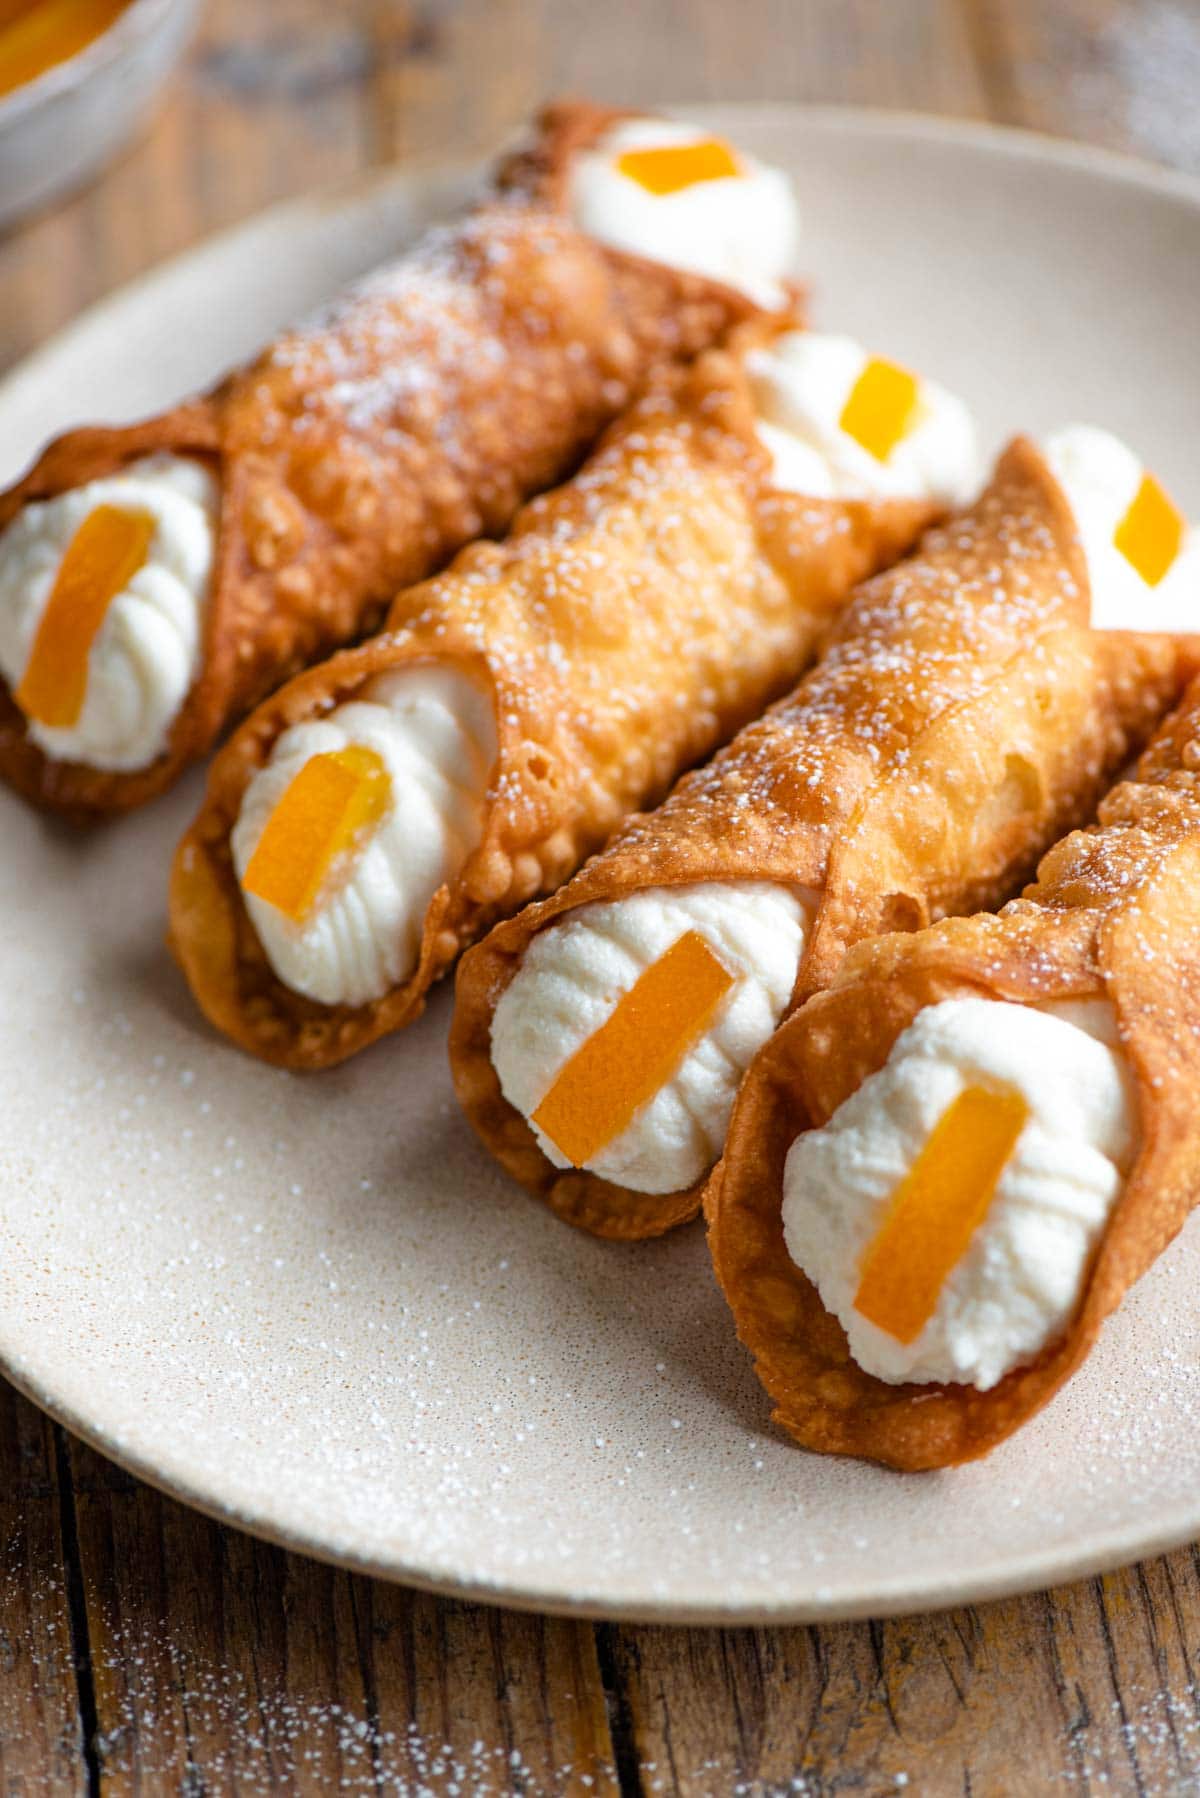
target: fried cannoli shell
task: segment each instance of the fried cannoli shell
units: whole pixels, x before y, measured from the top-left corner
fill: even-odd
[[[1178,1232],[1200,1194],[1200,1137],[1195,1128],[1200,1056],[1200,777],[1200,693],[1198,686],[1143,760],[1137,779],[1118,785],[1101,807],[1098,825],[1067,837],[1044,858],[1037,883],[1000,914],[945,921],[916,937],[889,936],[852,951],[834,985],[786,1022],[753,1063],[737,1102],[723,1160],[704,1200],[716,1273],[780,1422],[802,1445],[822,1452],[866,1457],[905,1471],[944,1467],[981,1457],[1031,1417],[1083,1363],[1109,1313]],[[1091,1263],[1076,1311],[1063,1337],[987,1391],[956,1384],[888,1384],[851,1360],[844,1331],[787,1253],[780,1219],[785,1156],[800,1129],[819,1125],[887,1059],[898,1036],[926,1005],[965,995],[1020,1002],[1107,997],[1113,1003],[1138,1092],[1141,1148]]]
[[[226,725],[301,668],[378,628],[396,591],[429,575],[474,537],[502,533],[523,501],[563,477],[661,362],[691,357],[758,309],[732,289],[600,246],[574,229],[563,212],[569,159],[623,115],[581,103],[549,108],[532,148],[508,161],[488,197],[460,222],[431,232],[308,324],[284,334],[251,365],[230,375],[211,393],[140,425],[74,430],[51,444],[25,478],[0,498],[0,530],[27,501],[51,497],[156,451],[199,456],[216,468],[220,487],[219,538],[198,674],[161,756],[145,770],[116,774],[49,758],[28,737],[24,717],[0,681],[0,774],[32,802],[81,818],[128,810],[169,787],[184,766],[207,752]]]
[[[856,579],[904,553],[930,519],[928,503],[815,501],[771,490],[741,357],[779,326],[746,326],[736,346],[664,375],[651,395],[619,422],[576,479],[527,506],[506,543],[471,545],[445,574],[399,597],[389,622],[394,632],[307,673],[263,704],[231,740],[213,765],[205,804],[177,854],[171,892],[171,928],[176,951],[206,1015],[239,1044],[265,1059],[309,1069],[338,1061],[418,1015],[430,984],[495,920],[562,882],[634,806],[654,803],[682,770],[710,752],[796,679]],[[427,916],[419,968],[406,984],[371,1005],[354,1007],[317,1005],[284,987],[269,967],[244,906],[231,861],[230,836],[245,790],[283,728],[352,695],[371,674],[434,657],[476,678],[492,695],[499,741],[480,844],[456,879],[435,896]]]
[[[785,700],[748,728],[706,768],[685,778],[656,814],[630,819],[605,851],[554,897],[499,926],[465,958],[459,974],[450,1052],[460,1101],[485,1144],[512,1175],[566,1220],[599,1236],[631,1240],[659,1234],[696,1215],[704,1183],[668,1196],[636,1193],[583,1170],[561,1171],[546,1157],[527,1121],[503,1096],[489,1050],[494,1010],[535,934],[572,909],[654,887],[710,882],[775,881],[822,893],[792,1003],[826,986],[851,943],[893,929],[917,929],[941,915],[1000,903],[1031,870],[1049,843],[1091,813],[1105,784],[1147,737],[1196,664],[1196,643],[1091,631],[1088,575],[1067,503],[1035,445],[1019,438],[1005,453],[987,490],[970,512],[929,534],[916,557],[871,582],[844,610],[821,665]]]

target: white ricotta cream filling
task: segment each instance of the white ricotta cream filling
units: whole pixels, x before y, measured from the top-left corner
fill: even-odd
[[[882,461],[840,425],[845,407],[870,358],[868,351],[849,337],[799,330],[782,335],[771,346],[750,353],[746,363],[760,417],[760,435],[775,459],[775,485],[817,497],[862,498],[926,498],[952,509],[968,502],[978,493],[983,473],[974,421],[963,401],[933,381],[921,378],[911,426]]]
[[[767,308],[781,307],[787,297],[783,284],[796,259],[799,223],[793,187],[785,174],[735,150],[739,173],[696,182],[668,193],[655,194],[618,166],[624,153],[711,141],[712,134],[700,127],[665,119],[637,118],[619,122],[589,150],[578,155],[571,172],[570,205],[573,220],[579,229],[603,243],[731,286]]]
[[[1107,1000],[1030,1006],[970,997],[928,1006],[898,1039],[886,1064],[847,1098],[823,1127],[798,1136],[785,1163],[782,1218],[788,1251],[846,1330],[852,1356],[866,1371],[888,1382],[964,1382],[985,1391],[1063,1332],[1078,1300],[1088,1261],[1133,1161],[1137,1134],[1135,1093]],[[1030,1113],[966,1252],[942,1285],[933,1314],[914,1340],[906,1345],[864,1317],[854,1306],[864,1256],[884,1221],[893,1195],[947,1109],[966,1087],[981,1084],[1017,1091]]]
[[[481,837],[488,780],[498,747],[491,699],[457,670],[424,664],[373,677],[356,697],[318,719],[295,725],[280,735],[268,761],[248,785],[231,839],[236,872],[242,881],[262,833],[290,784],[311,757],[358,744],[379,754],[392,782],[389,808],[349,867],[300,923],[253,894],[244,895],[249,914],[274,973],[288,987],[321,1003],[359,1005],[378,999],[413,973],[418,959],[426,910],[436,891],[456,874]]]
[[[638,1192],[663,1194],[687,1189],[706,1173],[721,1153],[734,1097],[750,1058],[776,1026],[791,995],[811,918],[810,904],[797,893],[773,883],[704,884],[650,889],[609,904],[584,905],[536,935],[497,1007],[492,1024],[491,1054],[505,1098],[529,1120],[571,1057],[611,1016],[625,992],[686,932],[697,931],[736,980],[711,1025],[671,1076],[626,1128],[585,1165],[595,1174]],[[552,1141],[533,1125],[542,1150],[556,1167],[570,1165]]]
[[[1109,431],[1077,424],[1052,435],[1041,445],[1046,459],[1070,503],[1087,561],[1092,597],[1092,626],[1099,629],[1177,632],[1200,631],[1200,531],[1188,527],[1174,563],[1156,585],[1149,584],[1113,542],[1117,529],[1137,494],[1146,470],[1135,453]]]
[[[149,515],[156,523],[146,560],[110,604],[90,650],[84,704],[74,726],[52,728],[30,719],[29,736],[47,756],[110,771],[134,771],[148,766],[163,752],[173,724],[199,670],[204,615],[211,579],[217,530],[218,486],[214,475],[197,461],[163,454],[141,459],[119,472],[42,502],[28,503],[0,536],[0,670],[11,689],[19,687],[64,554],[85,518],[100,504],[122,507]]]

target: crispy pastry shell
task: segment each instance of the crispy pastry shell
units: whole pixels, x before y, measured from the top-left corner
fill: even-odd
[[[1035,445],[1019,438],[1004,454],[985,493],[969,512],[929,534],[915,558],[870,582],[843,612],[822,662],[786,700],[744,730],[709,766],[683,780],[656,814],[629,819],[607,848],[551,899],[500,925],[463,960],[450,1050],[459,1098],[481,1139],[512,1175],[568,1221],[597,1235],[631,1240],[660,1234],[697,1213],[704,1184],[670,1195],[639,1194],[584,1171],[560,1171],[546,1158],[527,1122],[502,1094],[490,1054],[491,1018],[533,935],[570,910],[652,887],[711,881],[779,881],[822,894],[792,1004],[828,984],[847,949],[857,940],[1003,901],[1054,839],[1092,813],[1105,784],[1147,737],[1180,688],[1197,647],[1162,637],[1092,632],[1086,567],[1066,500]]]
[[[562,103],[543,114],[533,146],[507,160],[487,196],[459,222],[432,230],[306,325],[293,329],[210,393],[140,425],[74,430],[50,445],[24,479],[0,498],[0,530],[26,502],[54,496],[156,451],[197,456],[216,468],[221,493],[213,590],[207,606],[200,670],[160,757],[143,771],[110,772],[47,757],[32,740],[8,688],[0,680],[0,774],[30,801],[82,820],[137,807],[169,787],[186,765],[207,753],[227,725],[304,667],[378,628],[396,591],[431,574],[468,540],[503,532],[524,500],[562,478],[663,361],[689,358],[757,308],[727,287],[603,247],[572,228],[564,213],[569,159],[623,115],[583,103]]]
[[[1036,884],[999,914],[945,921],[913,937],[887,936],[852,952],[832,987],[787,1021],[754,1061],[737,1103],[724,1156],[705,1197],[716,1273],[780,1422],[802,1445],[821,1452],[862,1456],[906,1471],[946,1467],[984,1455],[1038,1411],[1082,1364],[1108,1315],[1181,1228],[1200,1193],[1200,1137],[1195,1124],[1200,1059],[1200,687],[1198,683],[1149,748],[1134,778],[1117,786],[1101,805],[1097,825],[1069,835],[1044,857]],[[1018,1002],[1106,996],[1113,1003],[1139,1095],[1140,1151],[1092,1261],[1075,1314],[1062,1338],[986,1392],[955,1384],[889,1384],[863,1371],[851,1358],[843,1329],[787,1254],[781,1223],[782,1176],[787,1151],[801,1128],[819,1126],[888,1056],[897,1038],[924,1006],[949,998],[978,995]]]
[[[780,325],[763,322],[743,326],[733,347],[663,376],[653,392],[617,424],[575,480],[528,505],[504,544],[473,544],[444,575],[399,596],[389,621],[391,632],[302,676],[260,706],[213,765],[204,807],[177,853],[171,889],[171,926],[176,953],[208,1018],[243,1047],[268,1060],[308,1068],[332,1064],[418,1016],[430,985],[493,921],[561,883],[634,806],[656,803],[681,770],[706,755],[796,679],[855,580],[904,552],[930,518],[927,504],[815,501],[773,492],[756,432],[743,356]],[[411,979],[376,1003],[356,1008],[318,1005],[288,990],[271,972],[242,900],[230,857],[230,835],[247,785],[283,729],[348,697],[372,674],[433,658],[476,678],[494,702],[500,753],[490,782],[482,840],[459,874],[430,904],[419,966]]]

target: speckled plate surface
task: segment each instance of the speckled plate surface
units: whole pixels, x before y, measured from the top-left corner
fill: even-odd
[[[732,1335],[696,1230],[647,1247],[607,1247],[571,1233],[499,1177],[457,1118],[445,1066],[446,992],[417,1028],[342,1069],[306,1080],[254,1065],[200,1023],[163,947],[166,860],[200,790],[196,779],[155,810],[80,841],[0,794],[0,995],[0,1365],[32,1398],[135,1472],[216,1515],[315,1554],[393,1578],[535,1607],[695,1621],[794,1619],[903,1611],[1040,1586],[1200,1535],[1200,1233],[1187,1231],[1113,1320],[1084,1374],[1024,1433],[980,1466],[915,1479],[806,1456],[771,1431],[764,1400]],[[1132,437],[1194,512],[1200,509],[1200,339],[1193,314],[1200,277],[1200,190],[1182,180],[1047,141],[894,115],[733,109],[709,115],[745,145],[792,169],[803,193],[817,316],[938,375],[972,398],[990,435],[1090,417]],[[404,176],[278,212],[200,250],[91,313],[0,389],[0,479],[11,475],[50,431],[88,416],[132,416],[197,384],[453,203],[462,175]]]

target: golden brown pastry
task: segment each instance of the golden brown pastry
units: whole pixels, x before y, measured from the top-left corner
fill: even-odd
[[[754,383],[799,334],[772,324],[752,324],[689,370],[670,373],[619,423],[573,481],[526,507],[506,543],[473,545],[440,577],[399,597],[386,635],[299,678],[258,709],[216,760],[202,810],[178,851],[170,896],[174,948],[205,1014],[248,1051],[294,1067],[336,1062],[418,1015],[429,987],[492,922],[564,880],[634,806],[655,803],[681,769],[702,758],[796,679],[855,580],[901,555],[940,508],[930,498],[821,499],[781,488],[787,451],[763,447]]]
[[[1089,815],[1105,786],[1178,693],[1196,641],[1093,627],[1092,618],[1125,578],[1104,560],[1119,517],[1098,550],[1081,543],[1071,495],[1079,458],[1097,448],[1069,431],[1043,451],[1021,438],[1006,451],[978,504],[929,535],[914,558],[868,584],[845,609],[819,666],[779,705],[748,727],[706,768],[685,778],[657,812],[634,819],[558,894],[497,927],[462,963],[450,1050],[458,1092],[470,1121],[502,1166],[565,1219],[597,1235],[629,1239],[655,1235],[695,1215],[746,1065],[786,1012],[826,985],[855,941],[1003,901],[1055,837]],[[1151,620],[1154,601],[1134,594],[1133,615]]]
[[[563,477],[659,364],[690,357],[759,307],[758,298],[715,279],[607,244],[578,228],[573,183],[615,131],[637,126],[624,115],[578,103],[548,110],[531,149],[503,164],[487,195],[460,221],[434,231],[206,395],[129,428],[74,430],[51,445],[0,506],[0,774],[32,801],[81,817],[122,811],[162,792],[239,715],[301,668],[378,627],[397,589],[432,573],[469,539],[504,531],[522,501]]]
[[[1200,1136],[1196,1127],[1200,1056],[1200,684],[1195,685],[1128,778],[1101,803],[1098,824],[1065,837],[1043,860],[1035,884],[998,914],[945,921],[913,936],[888,936],[854,950],[832,986],[789,1019],[754,1061],[736,1106],[725,1156],[705,1198],[714,1263],[738,1327],[784,1427],[806,1448],[866,1457],[908,1470],[949,1466],[985,1454],[1043,1406],[1084,1361],[1110,1312],[1179,1230],[1200,1193]]]

